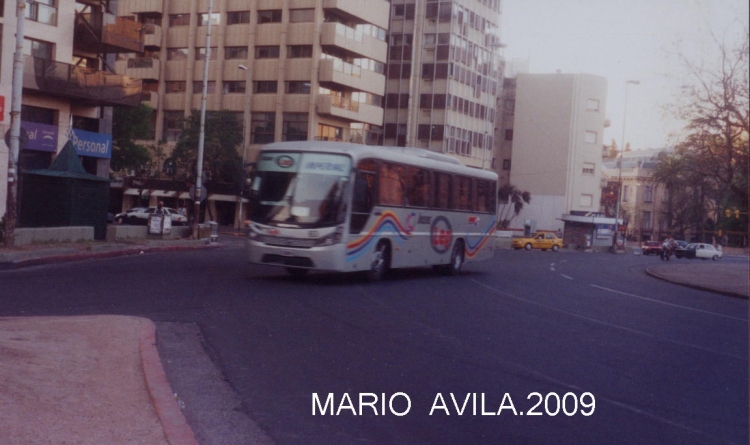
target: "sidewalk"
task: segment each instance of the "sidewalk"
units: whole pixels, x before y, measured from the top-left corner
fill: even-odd
[[[675,260],[648,268],[646,272],[650,275],[673,283],[734,297],[748,299],[750,295],[749,286],[750,278],[750,271],[747,263],[736,263],[723,260],[716,262],[711,262],[696,260]]]

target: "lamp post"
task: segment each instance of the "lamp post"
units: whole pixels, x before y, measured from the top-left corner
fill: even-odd
[[[626,80],[626,87],[623,120],[621,146],[618,158],[618,188],[615,217],[615,236],[613,240],[613,249],[617,251],[617,239],[619,236],[619,226],[620,208],[622,197],[622,154],[625,148],[625,128],[627,112],[627,106],[629,87],[630,84],[637,85],[641,82],[637,80]]]
[[[236,229],[242,229],[243,213],[243,202],[242,204],[244,185],[244,172],[246,160],[246,154],[248,145],[250,140],[251,124],[250,120],[251,114],[251,102],[252,76],[252,70],[246,66],[241,64],[237,67],[246,72],[245,97],[243,120],[243,132],[242,155],[242,167],[243,172],[241,176],[241,181],[237,199],[237,214]]]

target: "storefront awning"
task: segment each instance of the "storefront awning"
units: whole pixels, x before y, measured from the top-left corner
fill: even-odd
[[[210,194],[208,197],[209,200],[219,201],[236,202],[237,200],[237,196],[233,195],[219,194]],[[248,200],[244,198],[243,197],[242,202],[247,204]]]
[[[159,190],[155,190],[151,192],[151,196],[160,197],[167,197],[171,198],[176,196],[179,192],[175,191]]]
[[[143,194],[148,195],[150,191],[146,189],[129,188],[124,191],[124,195],[139,196]]]

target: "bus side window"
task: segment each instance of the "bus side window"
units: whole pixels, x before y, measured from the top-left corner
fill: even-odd
[[[383,162],[380,165],[378,203],[382,205],[388,205],[401,206],[405,205],[405,193],[404,189],[405,185],[404,170],[402,165],[394,164]]]
[[[471,178],[463,176],[456,176],[456,185],[453,189],[453,210],[472,210],[472,195],[471,188],[472,182]]]
[[[430,193],[430,172],[426,170],[415,167],[406,167],[407,191],[406,196],[407,200],[405,204],[410,206],[419,207],[426,207],[431,204],[429,199]]]
[[[437,172],[434,175],[434,207],[440,209],[450,209],[450,204],[451,175]]]

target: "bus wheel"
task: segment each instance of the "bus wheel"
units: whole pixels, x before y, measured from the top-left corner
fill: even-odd
[[[445,275],[456,276],[460,274],[464,263],[464,246],[462,241],[458,240],[454,245],[451,254],[450,263],[444,267],[443,271]]]
[[[301,278],[305,276],[308,272],[309,271],[308,269],[289,267],[287,267],[286,270],[289,275],[296,278]]]
[[[388,271],[390,260],[390,253],[388,244],[384,241],[380,241],[373,253],[370,268],[367,272],[367,280],[371,282],[375,282],[383,280]]]

